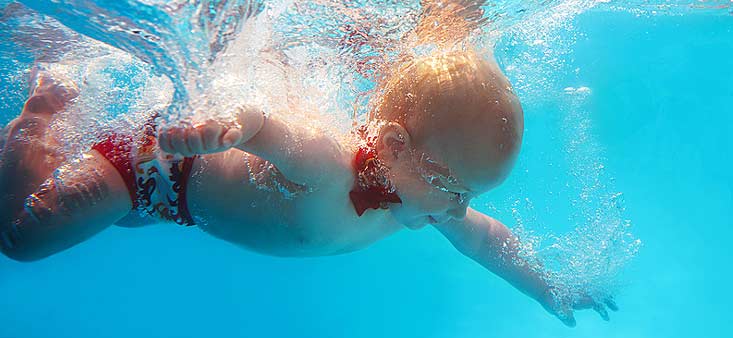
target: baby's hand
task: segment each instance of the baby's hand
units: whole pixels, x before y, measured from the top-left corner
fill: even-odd
[[[617,311],[618,307],[610,296],[604,298],[600,302],[587,295],[583,295],[576,300],[561,300],[554,296],[551,288],[545,292],[543,299],[540,302],[547,311],[554,315],[566,325],[570,327],[575,327],[576,323],[573,313],[574,310],[592,309],[599,313],[602,319],[608,321],[610,318],[606,307],[613,311]]]
[[[264,124],[264,114],[259,110],[247,107],[238,107],[233,112],[236,122],[228,123],[212,119],[193,125],[181,125],[162,129],[158,134],[158,142],[161,149],[165,152],[182,155],[188,157],[195,155],[208,154],[225,151],[248,141],[256,135]]]

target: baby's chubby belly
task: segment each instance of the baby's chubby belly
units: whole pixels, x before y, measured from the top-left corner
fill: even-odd
[[[348,196],[354,177],[338,177],[343,175],[335,175],[318,187],[299,186],[288,181],[270,164],[252,155],[236,150],[232,150],[225,153],[208,156],[194,165],[194,176],[188,190],[190,206],[202,229],[214,236],[260,253],[279,256],[316,256],[337,254],[358,250],[402,228],[393,221],[387,211],[375,210],[366,213],[361,217],[357,216]]]

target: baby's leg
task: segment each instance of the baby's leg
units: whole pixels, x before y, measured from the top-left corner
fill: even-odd
[[[24,197],[33,192],[65,160],[53,135],[49,131],[49,125],[56,113],[64,109],[67,103],[77,95],[76,86],[70,81],[65,81],[52,77],[49,73],[34,67],[31,80],[31,95],[24,105],[22,114],[5,127],[1,135],[3,147],[0,158],[0,222],[4,223],[22,207]]]
[[[6,125],[8,126],[3,127],[1,131],[0,132],[0,159],[2,156],[2,152],[4,148],[5,143],[10,130],[11,124]]]
[[[80,160],[63,164],[31,194],[24,199],[23,207],[9,225],[0,227],[0,248],[8,257],[21,261],[37,260],[68,248],[85,240],[122,218],[131,210],[132,204],[124,181],[112,164],[96,151],[92,151]]]
[[[73,83],[61,81],[52,77],[48,73],[35,69],[32,81],[31,96],[27,101],[20,116],[7,127],[7,134],[3,136],[4,145],[0,160],[0,248],[7,256],[19,260],[32,260],[44,257],[69,247],[91,236],[125,215],[132,208],[128,193],[122,179],[111,164],[94,150],[81,160],[65,164],[65,160],[50,132],[48,126],[54,115],[63,109],[69,100],[75,97],[77,92]]]

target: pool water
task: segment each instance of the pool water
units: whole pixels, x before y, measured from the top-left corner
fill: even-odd
[[[192,228],[156,226],[139,229],[110,228],[88,241],[42,261],[22,264],[0,256],[0,337],[320,337],[625,337],[731,337],[730,261],[733,257],[727,236],[733,235],[733,177],[731,173],[733,77],[733,16],[693,12],[682,15],[657,15],[595,9],[571,19],[576,41],[559,56],[562,66],[542,71],[550,77],[545,87],[518,86],[526,117],[525,145],[516,170],[502,187],[479,198],[473,206],[515,227],[519,221],[538,231],[566,232],[575,205],[565,202],[573,197],[561,188],[592,158],[604,164],[601,175],[593,168],[606,190],[623,192],[622,218],[631,220],[631,232],[643,244],[618,277],[621,285],[615,298],[620,308],[607,323],[590,311],[576,312],[577,328],[566,328],[534,302],[459,253],[435,230],[405,231],[358,252],[335,257],[291,259],[262,256],[233,247]],[[2,122],[10,120],[22,104],[22,90],[6,88],[22,82],[3,83]],[[520,69],[512,59],[511,44],[498,44],[496,55],[502,65],[518,67],[507,72],[515,83],[522,83]],[[571,140],[583,139],[581,157],[559,160],[556,156]],[[9,59],[0,69],[13,69]]]

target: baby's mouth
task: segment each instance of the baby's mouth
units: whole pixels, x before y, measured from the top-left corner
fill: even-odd
[[[445,215],[442,217],[438,216],[428,215],[427,218],[429,223],[432,224],[441,224],[445,223],[451,219],[450,217]]]

